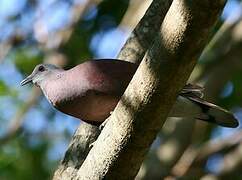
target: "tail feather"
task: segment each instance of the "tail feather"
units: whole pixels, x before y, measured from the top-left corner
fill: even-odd
[[[180,93],[180,98],[177,98],[183,101],[183,103],[179,103],[179,102],[176,104],[178,108],[177,109],[171,113],[176,115],[187,114],[196,118],[197,119],[217,124],[226,127],[236,128],[239,124],[238,121],[231,112],[228,111],[214,104],[208,102],[202,99],[203,95],[203,92],[204,88],[197,85],[190,84],[186,84]],[[197,105],[195,108],[193,104]],[[176,110],[178,109],[179,111]]]
[[[197,104],[201,108],[202,112],[198,117],[196,117],[197,119],[213,123],[215,123],[221,126],[234,128],[238,126],[239,125],[238,121],[231,112],[228,111],[214,104],[208,102],[198,97],[194,96],[195,97],[189,96],[187,96],[188,99]]]

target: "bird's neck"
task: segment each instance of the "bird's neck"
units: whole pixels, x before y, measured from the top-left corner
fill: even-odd
[[[51,74],[49,77],[44,80],[40,82],[39,86],[41,89],[43,93],[48,100],[54,107],[57,102],[57,99],[61,99],[59,98],[61,95],[61,91],[63,91],[62,86],[64,71],[61,71],[54,74]]]

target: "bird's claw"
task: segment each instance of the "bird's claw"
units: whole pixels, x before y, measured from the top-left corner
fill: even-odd
[[[103,122],[102,123],[99,127],[99,129],[101,132],[109,120],[109,117]]]

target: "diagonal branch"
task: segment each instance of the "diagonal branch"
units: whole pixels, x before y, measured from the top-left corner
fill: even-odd
[[[153,0],[151,4],[143,17],[135,28],[126,42],[118,55],[117,59],[123,59],[123,60],[132,62],[136,63],[140,63],[144,56],[146,51],[150,47],[158,33],[161,25],[166,14],[172,2],[172,0]]]
[[[78,172],[78,176],[75,179],[133,179],[138,171],[141,163],[155,137],[164,123],[180,89],[184,86],[196,62],[196,60],[205,44],[209,32],[216,20],[224,5],[225,1],[218,0],[212,1],[202,1],[196,0],[192,1],[184,0],[174,0],[167,14],[161,27],[160,34],[156,36],[155,42],[146,55],[123,96],[97,140]]]
[[[140,23],[136,27],[134,31],[122,49],[118,57],[120,59],[127,60],[132,60],[135,62],[140,62],[143,57],[145,52],[152,43],[155,36],[158,32],[162,21],[163,21],[164,17],[170,6],[172,0],[166,1],[168,0],[154,0],[151,5],[146,12]],[[70,178],[75,176],[75,173],[78,169],[75,167],[79,167],[81,161],[81,164],[90,150],[89,145],[97,138],[99,134],[99,130],[85,123],[82,123],[76,132],[73,136],[71,143],[72,144],[79,147],[78,151],[83,153],[86,156],[81,156],[81,158],[77,156],[75,158],[79,160],[74,162],[77,165],[73,165],[73,158],[68,158],[68,154],[71,153],[74,157],[77,153],[77,149],[70,145],[61,164],[56,171],[53,179]],[[88,131],[92,132],[92,136],[89,140],[78,138],[82,135],[78,133],[84,131],[88,132]],[[141,46],[142,42],[146,42],[146,46]],[[135,51],[137,55],[133,56]],[[155,27],[154,24],[159,24]],[[94,140],[93,137],[97,137]],[[138,32],[140,33],[133,33]],[[136,48],[137,45],[137,50]]]

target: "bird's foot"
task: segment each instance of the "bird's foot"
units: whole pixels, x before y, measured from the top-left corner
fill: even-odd
[[[109,120],[111,118],[109,117],[103,122],[102,123],[99,127],[99,129],[101,132]]]

